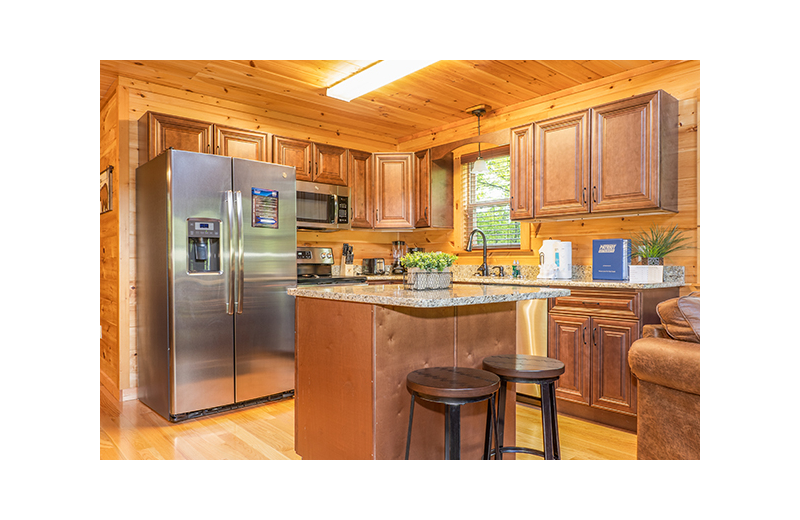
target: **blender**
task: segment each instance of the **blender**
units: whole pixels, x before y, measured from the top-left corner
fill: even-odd
[[[400,262],[400,260],[406,253],[406,247],[404,241],[392,241],[392,259],[393,257],[392,272],[394,274],[403,274],[405,271],[405,269]]]

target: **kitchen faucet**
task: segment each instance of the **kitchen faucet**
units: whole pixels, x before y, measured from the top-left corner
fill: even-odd
[[[472,252],[472,243],[473,237],[477,231],[483,238],[483,261],[482,265],[478,268],[478,272],[480,276],[487,276],[489,275],[487,263],[487,244],[485,234],[481,230],[476,228],[470,233],[466,250],[468,252]]]

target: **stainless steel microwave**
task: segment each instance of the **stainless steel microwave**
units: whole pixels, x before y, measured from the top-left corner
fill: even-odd
[[[351,230],[350,188],[348,187],[301,181],[296,181],[297,200],[296,217],[298,229],[329,230]]]

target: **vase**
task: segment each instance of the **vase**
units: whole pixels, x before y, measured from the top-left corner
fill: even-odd
[[[647,264],[645,265],[656,265],[663,266],[664,262],[663,257],[648,257],[647,260]]]
[[[448,267],[443,272],[435,271],[429,271],[417,268],[409,268],[404,278],[404,287],[413,290],[423,290],[446,289],[450,287],[452,280],[452,275]]]

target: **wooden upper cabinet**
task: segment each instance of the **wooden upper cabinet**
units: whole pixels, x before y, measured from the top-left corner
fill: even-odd
[[[314,159],[312,180],[315,182],[345,186],[348,186],[347,157],[347,150],[344,148],[321,144],[313,144],[313,155]]]
[[[372,168],[372,153],[349,149],[348,156],[348,176],[350,184],[350,204],[352,211],[351,227],[372,229],[374,222],[374,180]]]
[[[211,145],[213,133],[213,127],[211,123],[193,120],[177,116],[148,112],[140,121],[140,163],[144,164],[169,148],[180,150],[204,153],[211,153]]]
[[[658,209],[677,211],[677,179],[678,101],[664,91],[658,91],[595,107],[592,111],[592,165],[591,212]]]
[[[273,146],[273,162],[283,165],[290,166],[294,166],[296,170],[296,180],[305,181],[312,181],[312,143],[308,141],[303,141],[275,136]]]
[[[534,123],[534,151],[533,172],[534,214],[537,218],[562,215],[575,215],[589,212],[590,164],[590,142],[589,138],[590,112],[587,110]]]
[[[414,227],[418,228],[431,226],[431,220],[430,216],[431,206],[431,159],[430,150],[424,150],[415,153],[414,160],[414,180],[413,184],[414,196]]]
[[[511,219],[549,218],[603,213],[622,215],[640,211],[677,211],[678,141],[678,100],[661,90],[590,108],[583,111],[540,121],[511,129]]]
[[[533,183],[533,124],[511,128],[510,155],[511,178],[510,182],[511,198],[510,219],[518,219],[533,218],[534,214]]]
[[[207,153],[260,161],[267,161],[270,155],[268,148],[269,142],[267,133],[251,131],[189,119],[184,117],[149,112],[139,120],[140,164],[143,164],[169,148],[200,153]]]
[[[215,154],[238,158],[260,161],[267,161],[269,156],[268,151],[268,138],[267,134],[248,131],[230,127],[215,125]]]
[[[412,159],[414,155],[410,153],[375,153],[374,157],[376,204],[375,210],[376,214],[374,228],[408,228],[413,227],[413,196],[412,189],[413,183],[412,172],[413,164]]]

